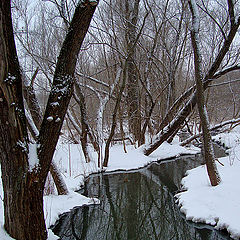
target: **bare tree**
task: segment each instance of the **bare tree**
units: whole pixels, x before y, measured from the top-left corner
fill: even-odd
[[[29,141],[27,132],[25,111],[23,103],[22,90],[22,77],[18,60],[14,39],[11,15],[11,1],[0,1],[0,94],[0,110],[2,114],[0,116],[0,156],[4,194],[4,205],[5,229],[13,238],[20,239],[47,239],[47,232],[44,219],[43,208],[43,192],[46,179],[63,122],[66,111],[73,91],[74,75],[77,57],[84,38],[86,34],[98,1],[84,1],[79,2],[75,10],[70,26],[69,30],[64,41],[59,55],[55,71],[52,87],[43,119],[39,133],[37,144],[33,146],[29,145]]]
[[[134,46],[135,41],[137,36],[137,24],[139,16],[139,8],[140,0],[131,1],[125,0],[125,5],[126,31],[125,35],[126,41],[127,56],[128,55],[126,64],[127,70],[127,94],[129,126],[130,131],[133,135],[134,139],[134,143],[140,140],[141,126],[141,116],[140,97],[139,82],[137,73],[135,65],[136,63],[136,45]]]
[[[33,87],[33,83],[37,75],[39,69],[37,68],[32,77],[30,84],[27,83],[26,78],[23,81],[23,93],[24,101],[25,99],[27,105],[26,110],[26,112],[28,108],[31,116],[26,117],[28,129],[29,129],[34,140],[37,141],[37,139],[41,125],[42,121],[42,114],[40,106]],[[68,194],[68,190],[66,185],[58,169],[57,165],[53,162],[52,161],[50,168],[50,172],[52,176],[59,195],[63,195]]]
[[[228,12],[227,20],[229,24],[229,28],[230,29],[226,28],[225,32],[227,32],[226,36],[223,38],[223,41],[214,59],[207,70],[203,79],[203,89],[206,90],[208,86],[214,79],[218,79],[221,76],[223,76],[228,73],[239,69],[239,66],[237,64],[231,65],[227,65],[226,64],[224,68],[220,68],[230,51],[230,47],[232,43],[239,28],[240,22],[240,17],[235,16],[234,7],[234,1],[228,1],[228,9],[227,14]],[[185,106],[178,112],[176,116],[156,137],[153,143],[147,146],[145,150],[145,155],[149,155],[154,151],[165,141],[177,133],[178,129],[183,125],[186,119],[190,114],[196,105],[197,103],[197,96],[195,88],[190,88],[181,96],[179,98],[173,105],[179,107],[190,95],[190,99],[186,102]],[[193,89],[195,91],[192,93]],[[229,63],[229,61],[226,62]]]
[[[192,44],[194,53],[194,62],[195,74],[197,103],[201,124],[203,135],[202,140],[203,138],[203,143],[204,157],[206,164],[208,173],[212,187],[218,185],[221,181],[221,179],[216,166],[214,153],[212,141],[210,133],[210,127],[207,110],[205,104],[204,95],[203,80],[202,63],[202,59],[200,51],[200,41],[199,34],[200,24],[199,13],[197,5],[195,0],[189,0],[189,5],[192,15],[192,25],[193,25],[191,33]]]

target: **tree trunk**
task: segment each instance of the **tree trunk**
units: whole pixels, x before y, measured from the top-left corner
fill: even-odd
[[[221,179],[216,166],[214,153],[212,141],[209,128],[210,124],[209,125],[207,110],[205,105],[204,92],[203,84],[202,79],[203,81],[202,64],[202,60],[200,52],[199,40],[199,32],[200,22],[198,8],[195,0],[189,0],[189,4],[192,15],[193,23],[193,28],[191,32],[192,45],[194,53],[194,62],[195,74],[196,88],[197,104],[201,123],[203,135],[203,142],[204,158],[206,163],[208,175],[212,186],[218,185],[221,181]]]
[[[38,69],[37,69],[34,74],[30,84],[28,87],[26,82],[24,80],[23,89],[23,94],[26,101],[31,114],[32,119],[33,119],[33,124],[31,124],[31,119],[27,119],[27,123],[29,131],[30,129],[31,134],[35,141],[37,141],[38,134],[33,130],[35,129],[33,125],[34,124],[37,130],[39,131],[42,121],[42,114],[39,103],[36,96],[33,86],[33,81],[37,74]],[[50,168],[50,172],[52,176],[59,195],[64,195],[68,194],[68,190],[66,185],[58,169],[58,168],[54,162],[52,162]]]
[[[77,57],[82,43],[87,31],[96,6],[97,2],[81,1],[77,6],[69,30],[62,47],[56,69],[53,84],[42,125],[41,126],[38,142],[39,146],[36,158],[29,158],[29,142],[27,132],[25,112],[23,104],[22,87],[22,79],[14,39],[11,16],[11,1],[0,1],[0,114],[0,157],[4,195],[4,225],[6,230],[13,238],[21,240],[30,240],[34,239],[43,240],[47,239],[47,232],[44,219],[43,206],[43,191],[45,183],[66,111],[72,93],[73,79]],[[59,103],[56,110],[55,102]],[[36,161],[36,164],[32,163],[30,160]],[[54,121],[48,122],[53,119]]]
[[[38,153],[39,161],[45,176],[47,175],[57,142],[67,109],[69,103],[73,92],[74,75],[78,54],[84,38],[86,34],[97,2],[90,1],[92,2],[87,1],[80,1],[76,8],[70,27],[62,46],[56,66],[53,82],[53,86],[51,90],[39,134],[38,143],[39,144]]]
[[[52,176],[54,182],[57,189],[58,195],[67,195],[68,193],[67,185],[66,184],[56,164],[52,161],[50,167],[50,172]]]
[[[4,228],[13,238],[21,240],[42,239],[47,239],[47,233],[43,210],[43,192],[41,184],[42,183],[36,182],[35,173],[26,177],[27,182],[23,181],[14,187],[6,186],[5,184],[4,199],[4,211],[5,221]],[[6,181],[13,177],[9,175],[3,177]]]
[[[21,240],[24,239],[46,239],[47,235],[43,211],[43,183],[39,181],[38,173],[30,172],[28,170],[28,166],[27,143],[19,140],[21,136],[12,122],[8,122],[14,116],[11,116],[11,112],[8,108],[8,104],[0,88],[0,98],[4,100],[0,102],[1,119],[0,117],[0,155],[2,178],[4,193],[4,218],[5,216],[4,226],[6,230],[13,238]]]
[[[83,151],[86,161],[86,162],[90,162],[91,159],[90,158],[88,151],[88,145],[87,136],[90,135],[89,126],[87,122],[87,116],[86,107],[85,98],[78,83],[75,83],[75,92],[77,96],[75,99],[77,102],[80,108],[81,116],[81,125],[82,129],[81,134],[81,142]]]
[[[13,33],[11,18],[11,8],[10,1],[1,1],[0,6],[0,94],[0,157],[4,195],[4,226],[6,230],[13,238],[21,240],[24,239],[47,239],[47,234],[43,212],[43,192],[44,184],[39,179],[37,175],[33,172],[29,172],[28,153],[28,140],[26,124],[26,120],[24,115],[24,111],[22,93],[22,82],[19,64],[17,56]]]
[[[53,180],[57,189],[58,195],[64,195],[68,194],[68,190],[63,178],[62,177],[60,172],[58,168],[54,162],[52,162],[50,168],[50,172],[53,178]],[[28,128],[31,134],[35,141],[37,140],[37,138],[38,134],[35,131],[36,126],[33,126],[34,123],[30,121],[32,120],[27,118],[27,122]],[[38,132],[38,129],[37,130]]]
[[[140,0],[131,1],[125,0],[127,25],[126,33],[126,37],[127,51],[128,57],[126,62],[127,72],[127,92],[128,114],[128,118],[130,133],[133,133],[134,142],[140,141],[141,129],[141,123],[140,100],[140,95],[139,84],[136,67],[135,68],[136,50],[136,46],[134,43],[136,39],[137,29],[136,25],[138,20],[139,4]]]
[[[105,153],[104,158],[103,167],[107,167],[108,165],[109,158],[110,144],[114,135],[116,126],[117,124],[117,113],[119,109],[123,92],[125,88],[126,82],[126,61],[123,67],[123,77],[122,84],[121,84],[119,92],[116,98],[116,101],[112,117],[112,124],[109,136],[106,143],[105,149]]]

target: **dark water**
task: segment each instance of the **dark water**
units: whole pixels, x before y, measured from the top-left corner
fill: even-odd
[[[222,232],[215,231],[212,227],[201,224],[194,224],[186,220],[179,210],[175,203],[173,196],[180,187],[180,182],[186,171],[201,164],[201,159],[197,156],[179,158],[172,161],[167,161],[160,163],[155,163],[137,172],[128,173],[100,174],[91,176],[87,181],[84,190],[84,194],[91,197],[98,197],[101,201],[100,205],[85,206],[73,209],[70,213],[63,214],[53,228],[54,233],[64,240],[81,240],[85,239],[90,240],[113,240],[117,239],[124,240],[168,240],[172,239],[177,240],[185,240],[202,239],[211,240],[230,239],[227,235]]]

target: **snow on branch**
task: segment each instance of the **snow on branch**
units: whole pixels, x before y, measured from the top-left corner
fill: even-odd
[[[33,137],[34,138],[35,138],[39,135],[39,131],[34,123],[33,119],[32,118],[32,117],[27,110],[25,110],[25,114],[28,126],[31,133]]]
[[[108,88],[110,87],[109,84],[106,83],[90,76],[88,76],[82,73],[76,73],[77,76],[85,78],[99,84],[104,86]]]
[[[89,89],[90,90],[99,98],[99,95],[100,93],[105,95],[110,94],[106,91],[101,89],[99,89],[95,87],[90,86],[90,85],[77,82],[77,84],[75,81],[75,85],[76,84],[80,87],[84,87]]]
[[[81,131],[82,132],[78,124],[75,120],[70,111],[68,109],[67,114],[68,118],[75,129],[78,133],[79,134],[81,135]]]
[[[214,131],[227,125],[232,124],[232,125],[235,124],[239,124],[240,122],[240,118],[236,118],[238,119],[233,119],[226,121],[223,122],[214,126],[211,129],[210,127],[210,131]],[[190,142],[194,140],[202,135],[202,131],[201,133],[194,135],[190,137],[184,141],[179,145],[184,146],[185,146],[190,143]]]
[[[223,85],[235,83],[240,81],[240,79],[234,79],[236,80],[232,80],[225,82],[219,83],[208,85],[208,87],[212,87],[221,86]]]
[[[39,165],[39,160],[37,152],[38,144],[28,144],[29,151],[28,156],[29,167],[29,171],[31,172],[38,169]]]
[[[195,0],[189,0],[190,4],[191,2],[190,6],[193,14],[193,19],[192,28],[193,28],[192,30],[196,33],[198,33],[200,28],[200,24],[199,11]]]
[[[215,79],[219,78],[224,75],[228,73],[233,71],[240,70],[240,64],[237,65],[225,68],[220,71],[216,72],[213,77],[213,79]]]

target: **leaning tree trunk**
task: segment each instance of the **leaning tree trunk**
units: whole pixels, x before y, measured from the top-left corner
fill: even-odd
[[[27,103],[31,116],[33,123],[31,123],[31,119],[27,117],[27,125],[30,132],[35,141],[37,141],[37,138],[39,130],[41,126],[42,120],[42,114],[40,106],[33,87],[33,82],[37,75],[37,73],[38,69],[37,69],[34,74],[31,80],[31,84],[29,86],[24,80],[23,87],[23,95]],[[50,171],[58,193],[60,195],[64,195],[68,194],[68,190],[63,178],[57,166],[54,162],[52,162],[50,167]],[[35,127],[36,128],[38,132],[34,131]],[[35,126],[32,125],[34,124]]]
[[[204,90],[206,90],[209,84],[215,79],[220,77],[229,72],[239,69],[237,66],[230,67],[218,73],[216,73],[228,51],[229,51],[231,44],[238,30],[240,23],[240,17],[234,21],[234,15],[230,13],[231,17],[231,26],[228,34],[215,60],[211,66],[209,70],[204,79],[203,86]],[[144,154],[148,156],[149,155],[156,150],[159,146],[176,132],[175,130],[181,125],[183,124],[186,119],[195,107],[197,103],[196,91],[195,90],[190,99],[180,112],[178,114],[161,133],[159,133],[153,143],[148,145],[144,150]],[[182,97],[174,106],[179,105],[180,104]],[[192,87],[191,90],[186,92],[186,97],[192,91]],[[229,5],[233,4],[232,1],[228,1]],[[233,9],[230,6],[229,9]],[[165,121],[163,126],[165,126]],[[185,99],[184,95],[183,99]]]
[[[189,0],[189,4],[192,15],[193,23],[193,28],[191,32],[192,45],[194,54],[194,63],[195,73],[196,89],[197,103],[201,124],[203,135],[203,142],[204,158],[206,163],[208,175],[212,186],[215,186],[219,184],[221,180],[216,166],[214,153],[212,141],[210,133],[210,123],[209,125],[207,110],[205,105],[204,94],[203,81],[202,83],[203,78],[202,69],[202,61],[200,51],[199,40],[199,34],[200,22],[198,8],[195,0]]]
[[[38,157],[33,158],[29,158],[29,143],[26,124],[25,110],[23,105],[22,86],[22,79],[14,39],[11,15],[11,0],[0,1],[0,157],[4,195],[4,227],[11,237],[21,240],[30,240],[34,239],[43,240],[47,239],[47,232],[44,219],[43,206],[43,192],[46,179],[51,163],[69,101],[71,97],[73,88],[74,73],[78,54],[87,31],[96,6],[97,2],[84,0],[80,1],[76,8],[69,30],[63,44],[58,60],[53,82],[53,86],[50,95],[41,127],[38,140],[38,147],[36,150]],[[58,101],[58,105],[54,104]]]

